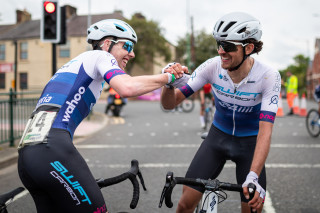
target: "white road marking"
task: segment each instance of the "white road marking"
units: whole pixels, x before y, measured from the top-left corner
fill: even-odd
[[[268,213],[276,213],[275,209],[274,209],[270,195],[270,194],[267,190],[265,200],[263,208],[263,212]]]
[[[76,145],[77,148],[82,149],[98,149],[103,148],[107,149],[116,148],[163,148],[196,148],[200,146],[200,144],[156,144],[152,145],[148,144],[132,145],[122,145],[96,144],[91,144],[87,145]],[[271,148],[320,148],[320,144],[271,144]],[[172,134],[175,136],[178,136],[179,134],[180,133],[176,132]],[[151,133],[151,136],[153,136],[153,133]],[[129,136],[133,136],[133,133],[132,135],[130,134]]]
[[[147,163],[143,164],[141,163],[140,162],[139,167],[144,168],[149,168],[153,169],[160,168],[187,168],[189,167],[189,163]],[[302,168],[320,168],[320,164],[266,164],[266,168],[291,168],[295,169]],[[104,164],[101,166],[100,164],[99,167],[112,168],[128,168],[128,164]],[[235,164],[231,163],[226,163],[228,164],[225,164],[224,168],[235,168]],[[90,167],[95,167],[98,166],[94,164],[90,164]],[[87,162],[90,160],[86,159]]]

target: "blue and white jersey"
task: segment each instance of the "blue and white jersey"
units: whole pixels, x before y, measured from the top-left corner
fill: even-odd
[[[81,54],[61,67],[51,79],[45,87],[38,102],[35,110],[41,106],[46,105],[59,107],[60,109],[52,126],[54,128],[58,128],[68,130],[72,137],[76,128],[84,118],[88,115],[92,108],[99,98],[105,81],[109,83],[114,76],[120,75],[126,73],[119,67],[115,58],[109,53],[105,51],[95,50],[93,51],[88,51]]]
[[[213,123],[220,130],[228,134],[241,137],[246,136],[253,136],[258,134],[259,128],[259,121],[265,121],[273,123],[275,118],[278,107],[279,96],[281,87],[281,78],[279,72],[255,59],[253,66],[247,77],[242,80],[239,84],[235,85],[228,74],[227,70],[223,69],[221,66],[221,57],[210,58],[196,69],[191,76],[187,84],[179,89],[186,97],[191,95],[196,91],[202,88],[206,83],[210,83],[212,85],[212,89],[215,100],[216,111],[214,116]]]

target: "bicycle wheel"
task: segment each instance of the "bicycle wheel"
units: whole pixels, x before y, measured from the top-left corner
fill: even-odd
[[[318,137],[320,134],[320,119],[318,111],[315,109],[311,109],[308,113],[306,119],[306,126],[309,134],[313,137]]]
[[[195,105],[193,100],[189,99],[185,99],[181,104],[182,110],[185,112],[191,112],[194,108]]]

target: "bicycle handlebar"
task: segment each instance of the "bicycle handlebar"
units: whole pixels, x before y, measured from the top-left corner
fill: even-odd
[[[172,191],[176,184],[183,184],[197,186],[201,186],[205,188],[206,190],[211,191],[217,191],[223,189],[223,190],[232,191],[243,192],[243,189],[241,185],[224,182],[220,182],[220,181],[216,179],[212,180],[206,180],[198,178],[197,179],[191,178],[175,177],[173,176],[173,172],[168,172],[166,176],[166,182],[161,195],[159,204],[159,208],[163,207],[162,206],[163,200],[165,200],[165,203],[168,208],[172,208],[173,204],[171,199]],[[255,190],[255,185],[251,183],[248,186],[250,193],[250,200],[253,198]]]
[[[119,183],[127,179],[129,179],[131,182],[133,186],[133,196],[131,201],[130,206],[131,209],[135,209],[138,203],[140,190],[138,181],[137,180],[136,176],[138,175],[139,178],[142,186],[145,191],[147,190],[143,179],[142,174],[139,168],[139,164],[137,160],[132,160],[131,163],[131,167],[129,171],[117,176],[110,178],[104,179],[100,179],[96,180],[99,187],[102,188]]]
[[[0,198],[0,207],[1,207],[5,206],[8,201],[12,199],[17,195],[26,189],[22,188],[24,187],[19,187],[15,189],[6,193],[1,195]],[[0,212],[2,212],[1,210],[3,209],[0,209]]]

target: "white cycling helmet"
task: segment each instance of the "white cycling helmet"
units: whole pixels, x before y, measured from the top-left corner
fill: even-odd
[[[262,35],[261,26],[259,20],[246,13],[240,12],[235,12],[227,14],[218,20],[214,27],[213,34],[214,38],[217,40],[226,40],[242,41],[247,39],[252,38],[258,41],[260,40]]]
[[[137,36],[135,32],[131,26],[125,22],[121,20],[115,19],[105,19],[107,20],[103,20],[91,25],[87,30],[87,41],[90,45],[94,42],[92,41],[98,41],[107,36],[110,36],[118,38],[125,38],[137,43]]]

